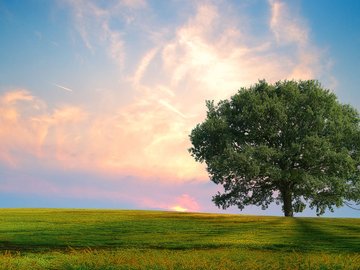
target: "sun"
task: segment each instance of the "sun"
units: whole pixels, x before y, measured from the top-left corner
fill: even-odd
[[[172,207],[169,209],[175,211],[180,212],[186,212],[188,209],[182,207],[178,205]]]

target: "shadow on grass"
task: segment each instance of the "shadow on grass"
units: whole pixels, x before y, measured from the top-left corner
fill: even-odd
[[[22,244],[14,243],[7,241],[0,241],[0,253],[3,252],[9,251],[18,252],[32,252],[30,253],[37,252],[57,251],[61,251],[69,249],[69,246],[65,246],[44,244],[28,244],[24,245]]]
[[[297,225],[298,236],[294,240],[303,246],[304,250],[312,251],[315,250],[324,251],[328,251],[335,252],[333,251],[346,252],[360,252],[360,232],[354,227],[347,226],[346,230],[334,230],[334,225],[326,222],[334,222],[320,219],[316,221],[314,219],[298,218],[294,218]],[[349,230],[352,233],[348,233]]]
[[[280,222],[268,223],[274,226],[268,226],[267,233],[263,236],[272,240],[262,245],[247,245],[245,248],[257,250],[266,250],[286,252],[315,252],[313,251],[335,253],[333,252],[346,253],[360,253],[360,232],[358,224],[350,225],[340,224],[345,221],[330,220],[319,218],[280,218]],[[256,237],[262,237],[259,233]]]

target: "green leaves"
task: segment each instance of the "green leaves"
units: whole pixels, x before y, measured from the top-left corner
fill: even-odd
[[[217,184],[223,185],[225,193],[214,196],[215,204],[225,208],[236,204],[240,209],[249,204],[261,205],[264,209],[277,198],[290,205],[295,212],[302,212],[307,201],[310,207],[315,207],[320,214],[334,206],[340,206],[344,200],[360,200],[359,186],[360,142],[359,113],[350,106],[340,104],[333,93],[321,87],[320,83],[316,81],[280,81],[272,85],[263,80],[249,88],[242,88],[228,100],[220,101],[217,105],[212,101],[206,101],[208,110],[206,120],[191,131],[190,138],[193,146],[189,150],[195,160],[206,163],[210,179]],[[288,194],[285,199],[284,193]]]

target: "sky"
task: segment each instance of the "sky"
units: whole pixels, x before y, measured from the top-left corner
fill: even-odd
[[[0,0],[0,207],[26,207],[146,209],[206,212],[240,213],[236,206],[224,211],[214,206],[210,197],[223,189],[210,181],[204,165],[195,162],[188,152],[190,146],[189,135],[192,129],[206,117],[205,100],[219,100],[228,98],[242,87],[247,87],[262,79],[272,82],[288,79],[318,79],[324,87],[334,92],[342,103],[348,103],[360,111],[360,1],[297,0],[293,1],[267,0],[115,0]],[[280,206],[273,205],[266,211],[250,206],[241,212],[247,214],[282,215]],[[338,217],[360,217],[360,212],[344,207],[326,215]],[[314,216],[314,211],[307,210],[301,215]]]

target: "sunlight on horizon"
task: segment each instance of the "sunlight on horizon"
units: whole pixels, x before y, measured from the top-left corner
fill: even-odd
[[[189,210],[178,205],[177,205],[172,207],[169,209],[177,212],[186,212]]]

